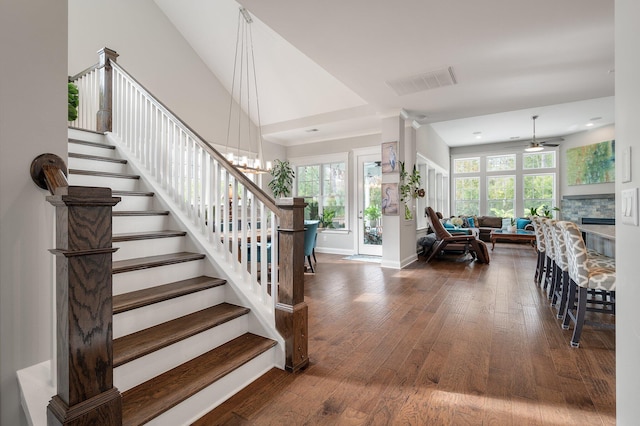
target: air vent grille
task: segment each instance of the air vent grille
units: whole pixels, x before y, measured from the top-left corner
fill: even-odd
[[[395,91],[398,96],[402,96],[405,95],[452,85],[457,84],[452,66],[445,68],[416,75],[399,79],[388,81],[386,83],[389,87]]]

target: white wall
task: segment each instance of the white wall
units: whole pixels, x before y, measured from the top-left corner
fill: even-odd
[[[610,194],[615,192],[615,183],[607,183],[584,185],[576,185],[570,186],[567,184],[566,171],[567,170],[566,153],[567,149],[588,145],[615,139],[615,125],[611,125],[587,131],[577,133],[564,137],[564,141],[560,142],[559,150],[560,154],[559,181],[559,187],[561,196],[572,195],[599,194]]]
[[[434,130],[431,125],[422,125],[416,132],[416,152],[426,158],[448,172],[450,168],[450,152],[449,148],[441,137]]]
[[[0,50],[3,56],[0,78],[0,349],[0,375],[1,379],[0,424],[10,426],[26,424],[19,402],[16,370],[44,361],[51,357],[51,315],[53,257],[48,251],[53,245],[53,208],[45,200],[46,192],[35,186],[29,175],[30,162],[38,155],[47,152],[55,153],[66,160],[67,120],[67,3],[63,1],[37,0],[21,1],[0,2]]]
[[[638,269],[635,265],[638,261],[638,242],[640,238],[640,228],[621,224],[621,216],[617,212],[616,249],[617,258],[616,359],[616,389],[617,423],[622,426],[636,425],[640,416],[640,405],[637,400],[640,393],[640,321],[638,317],[638,304],[640,300],[640,286],[638,282]],[[621,183],[621,167],[616,168],[616,195],[623,189],[640,187],[640,122],[637,117],[640,106],[640,84],[637,77],[640,73],[640,59],[637,42],[640,38],[640,27],[637,23],[640,12],[640,3],[636,0],[615,0],[616,48],[615,52],[616,86],[616,98],[615,102],[616,114],[616,149],[619,154],[624,147],[632,147],[632,183]]]
[[[96,63],[98,58],[96,52],[103,47],[111,48],[120,54],[117,62],[170,109],[209,142],[221,145],[226,145],[229,109],[229,94],[168,19],[152,0],[90,0],[69,0],[69,50],[68,73],[73,75]],[[231,146],[237,146],[236,126],[232,126]],[[243,140],[240,148],[251,148]],[[252,152],[257,150],[254,142]]]

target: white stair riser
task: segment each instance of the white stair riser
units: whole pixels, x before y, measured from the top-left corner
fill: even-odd
[[[113,255],[112,259],[115,261],[133,258],[151,256],[174,253],[184,251],[185,241],[185,237],[173,237],[169,238],[160,238],[144,240],[118,242],[114,242],[111,246],[120,248]]]
[[[101,143],[105,143],[107,140],[105,135],[96,133],[79,130],[73,129],[68,129],[68,137],[72,139],[84,140],[84,141]]]
[[[157,325],[224,302],[225,291],[224,286],[219,286],[194,293],[150,305],[140,308],[120,313],[113,316],[113,337],[117,338]]]
[[[113,158],[117,158],[116,151],[115,149],[105,148],[75,143],[68,143],[68,152],[106,157]],[[106,143],[105,146],[109,146]]]
[[[113,295],[121,294],[142,289],[204,275],[204,264],[202,260],[199,260],[139,270],[128,272],[113,274]]]
[[[138,183],[138,179],[111,178],[112,177],[81,175],[71,174],[69,180],[71,185],[79,186],[100,187],[106,187],[115,190],[132,191],[137,189]]]
[[[68,162],[68,168],[71,169],[87,170],[100,171],[114,173],[128,173],[128,168],[127,164],[117,163],[106,161],[102,161],[86,159],[81,158],[69,157]]]
[[[113,196],[121,197],[121,201],[113,207],[113,211],[137,211],[152,210],[154,209],[153,196],[125,196],[115,195]]]
[[[149,426],[184,425],[189,425],[225,401],[275,366],[276,354],[275,347],[258,356],[201,391],[145,424]]]
[[[114,369],[114,385],[121,393],[173,368],[187,361],[221,345],[247,332],[248,328],[248,319],[246,314],[240,317],[186,339],[120,366]]]
[[[167,215],[155,215],[153,216],[114,216],[112,220],[112,233],[116,234],[138,232],[142,232],[159,231],[168,229],[169,219]]]

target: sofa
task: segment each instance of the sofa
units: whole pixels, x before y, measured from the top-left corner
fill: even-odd
[[[492,230],[497,229],[501,229],[503,226],[503,217],[487,216],[477,216],[475,222],[477,222],[474,227],[478,228],[478,238],[483,241],[490,242],[490,234]]]
[[[464,223],[461,230],[464,231],[466,227],[471,228],[473,234],[477,234],[479,239],[485,242],[490,242],[490,235],[492,230],[504,228],[510,225],[510,218],[506,218],[491,216],[473,216],[473,226],[468,222],[467,222],[466,217],[462,216]],[[520,229],[533,230],[533,227],[528,219],[518,218],[517,221],[517,227]],[[445,227],[449,227],[449,225],[445,223]],[[451,228],[447,229],[452,232]]]

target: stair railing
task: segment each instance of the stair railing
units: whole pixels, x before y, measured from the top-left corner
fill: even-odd
[[[307,332],[307,308],[304,298],[303,211],[305,204],[302,198],[286,198],[275,201],[260,188],[261,178],[249,177],[232,164],[209,143],[173,113],[121,67],[116,61],[117,53],[105,47],[99,51],[98,78],[99,98],[96,128],[100,131],[110,131],[173,201],[198,232],[198,240],[207,245],[207,249],[218,253],[217,260],[224,259],[223,268],[236,287],[252,301],[258,317],[277,329],[285,341],[285,368],[295,371],[308,365]]]

